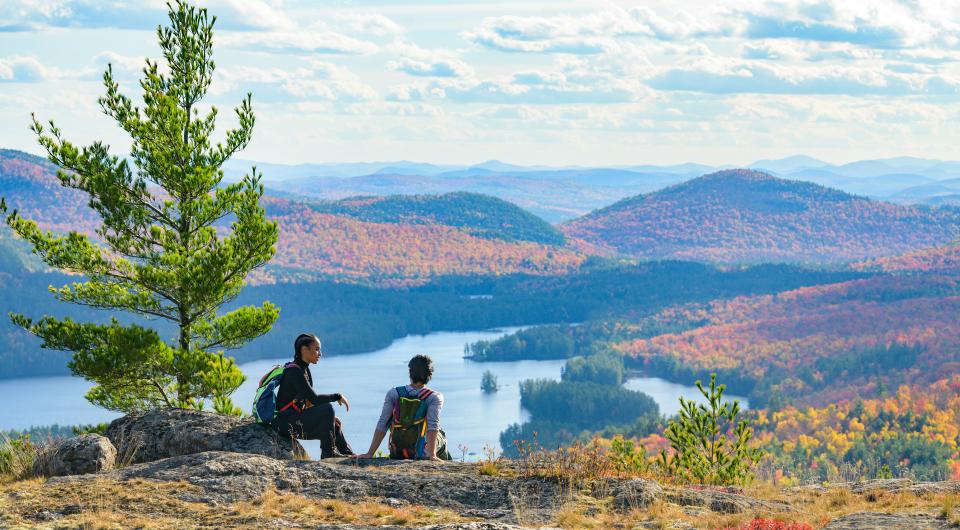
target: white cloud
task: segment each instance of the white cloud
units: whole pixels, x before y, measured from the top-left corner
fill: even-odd
[[[741,54],[744,59],[751,59],[781,61],[794,61],[806,59],[807,55],[795,44],[779,41],[763,41],[759,42],[748,42],[743,46]]]
[[[501,77],[484,80],[473,80],[466,82],[451,83],[443,86],[443,96],[452,101],[462,103],[490,103],[555,104],[589,103],[606,104],[634,101],[642,94],[644,87],[632,81],[620,79],[600,73],[571,70],[567,71],[524,71],[507,78]]]
[[[271,1],[257,0],[197,0],[198,6],[207,8],[210,13],[217,16],[217,27],[222,28],[288,29],[295,28],[297,24],[282,10],[282,1],[278,0]]]
[[[333,63],[317,61],[306,67],[289,70],[278,68],[234,67],[218,69],[210,91],[212,95],[223,95],[237,90],[254,92],[258,100],[279,101],[317,100],[347,102],[379,99],[377,91],[361,80],[355,73],[344,67]]]
[[[434,77],[457,78],[470,77],[474,75],[474,69],[460,59],[456,53],[449,50],[425,49],[409,42],[399,41],[389,45],[388,50],[399,55],[399,59],[389,62],[388,67],[394,70],[401,71],[410,75],[421,77]]]
[[[62,76],[62,72],[56,69],[44,66],[40,61],[33,57],[19,56],[8,58],[0,59],[0,81],[13,82],[40,82],[46,80],[58,78]]]
[[[168,23],[166,0],[116,0],[108,2],[96,0],[17,0],[0,2],[0,28],[19,30],[37,30],[48,27],[153,29],[156,25]],[[258,0],[198,0],[198,6],[207,8],[210,14],[218,16],[217,27],[221,29],[272,29],[293,27],[293,23],[282,10],[281,2]]]
[[[443,111],[439,106],[413,102],[369,101],[371,102],[356,103],[345,106],[342,112],[346,114],[358,116],[390,116],[413,117],[440,117],[444,115]]]
[[[406,30],[405,28],[393,20],[379,13],[347,13],[335,15],[333,19],[337,27],[344,28],[349,33],[370,35],[380,37],[390,37],[402,35]]]
[[[683,10],[675,10],[664,16],[646,7],[640,6],[628,10],[618,7],[612,7],[584,15],[561,15],[550,17],[529,17],[509,16],[486,18],[474,29],[464,33],[465,38],[479,45],[501,51],[514,52],[561,53],[586,55],[620,51],[620,37],[645,37],[668,41],[704,35],[721,35],[733,30],[720,20],[710,20],[703,16],[696,17]]]
[[[376,44],[339,33],[320,29],[306,30],[302,29],[286,31],[259,32],[253,33],[249,32],[225,34],[218,39],[218,43],[228,47],[270,52],[307,53],[338,55],[365,55],[377,52],[379,48]]]
[[[668,67],[647,81],[650,86],[660,90],[675,90],[719,94],[756,93],[781,94],[838,94],[861,95],[952,95],[960,92],[960,80],[948,76],[934,75],[912,75],[870,68],[854,68],[838,65],[810,66],[791,66],[766,62],[762,63],[747,61],[713,59],[676,67]]]
[[[731,13],[746,22],[742,35],[748,38],[777,38],[829,42],[846,42],[872,48],[908,48],[930,43],[938,43],[949,46],[957,46],[956,32],[960,27],[960,6],[956,2],[932,1],[905,2],[896,0],[859,0],[855,1],[827,0],[792,0],[754,4]]]

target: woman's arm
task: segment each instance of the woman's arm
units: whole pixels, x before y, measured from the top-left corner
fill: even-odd
[[[298,367],[290,367],[285,370],[284,377],[284,382],[289,380],[297,399],[308,401],[315,405],[325,403],[338,402],[343,400],[343,396],[338,393],[324,395],[316,394],[312,388],[307,382],[305,375],[304,370]]]

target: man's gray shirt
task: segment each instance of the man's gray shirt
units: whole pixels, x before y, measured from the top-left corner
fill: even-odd
[[[427,406],[426,418],[428,431],[435,431],[439,430],[439,420],[440,414],[444,401],[443,395],[439,392],[433,391],[433,393],[424,400]],[[376,430],[380,432],[387,432],[392,422],[393,411],[395,406],[399,399],[399,395],[396,388],[391,388],[386,395],[380,417],[377,424]],[[406,389],[409,397],[414,397],[421,391],[410,385],[406,385]]]

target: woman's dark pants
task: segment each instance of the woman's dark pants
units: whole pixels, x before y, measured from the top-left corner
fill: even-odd
[[[315,439],[320,441],[321,447],[321,458],[335,456],[337,452],[345,456],[354,454],[343,434],[339,420],[335,416],[332,404],[325,403],[311,407],[299,412],[291,408],[279,413],[273,424],[275,428],[281,435],[298,439]]]

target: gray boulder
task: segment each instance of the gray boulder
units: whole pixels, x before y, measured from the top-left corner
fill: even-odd
[[[957,528],[951,522],[928,514],[895,514],[864,512],[845,515],[834,520],[824,527],[824,530],[947,530]]]
[[[664,492],[662,487],[656,482],[638,478],[635,479],[613,483],[612,490],[612,495],[614,499],[614,504],[619,510],[628,511],[634,509],[645,508],[654,502],[663,498]]]
[[[257,424],[249,417],[241,418],[202,411],[178,409],[168,409],[128,415],[113,421],[106,431],[106,435],[117,449],[122,464],[150,462],[166,458],[210,451],[257,454],[281,460],[290,460],[304,458],[306,453],[298,442],[280,436],[270,428]]]
[[[110,440],[97,434],[84,434],[79,436],[54,443],[48,446],[35,458],[33,470],[34,474],[40,476],[62,476],[106,472],[114,469],[117,452]]]
[[[741,513],[754,511],[777,512],[790,512],[795,510],[792,506],[784,502],[758,499],[739,494],[710,489],[684,488],[668,492],[665,497],[668,502],[687,507],[702,507],[718,513]]]

